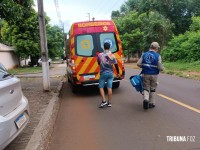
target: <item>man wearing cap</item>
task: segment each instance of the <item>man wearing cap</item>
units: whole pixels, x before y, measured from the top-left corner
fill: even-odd
[[[159,42],[152,42],[150,46],[150,48],[148,52],[143,53],[143,54],[139,60],[138,59],[137,66],[138,66],[142,68],[143,79],[144,87],[144,92],[143,99],[144,99],[143,103],[143,107],[144,109],[153,108],[155,107],[155,94],[158,82],[158,76],[159,72],[164,70],[164,66],[163,68],[161,57],[159,53],[158,55],[158,51],[160,47],[158,43]]]
[[[110,43],[106,42],[105,44],[104,42],[104,52],[98,54],[98,60],[97,58],[98,63],[100,66],[100,75],[99,84],[100,94],[102,98],[102,101],[100,105],[99,104],[99,108],[102,108],[107,105],[109,107],[111,107],[112,89],[112,84],[114,77],[112,64],[113,66],[114,64],[117,72],[118,77],[119,75],[119,69],[117,63],[117,61],[114,54],[111,53],[110,48]],[[105,83],[107,83],[108,96],[108,100],[106,101],[104,89]]]

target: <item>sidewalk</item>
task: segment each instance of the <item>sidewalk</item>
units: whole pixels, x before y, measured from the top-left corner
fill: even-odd
[[[66,69],[65,64],[54,64],[50,71],[50,83],[51,91],[49,92],[43,92],[43,80],[42,75],[41,73],[37,74],[17,75],[16,76],[20,78],[24,95],[26,96],[29,102],[30,114],[30,120],[27,126],[21,134],[9,145],[4,149],[7,150],[34,150],[45,149],[45,145],[48,143],[48,139],[49,135],[53,129],[53,125],[55,118],[56,120],[56,115],[59,108],[59,91],[61,90],[63,82],[63,78]]]

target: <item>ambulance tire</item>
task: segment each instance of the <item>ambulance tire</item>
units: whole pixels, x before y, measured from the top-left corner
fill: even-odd
[[[120,84],[120,82],[114,82],[113,85],[113,89],[119,88]]]
[[[67,77],[68,79],[68,83],[71,83],[69,76]]]
[[[71,84],[72,86],[72,91],[73,93],[77,93],[78,91],[78,86],[77,86],[73,84]]]

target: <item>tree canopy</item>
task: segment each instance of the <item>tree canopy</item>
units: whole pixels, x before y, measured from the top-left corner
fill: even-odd
[[[200,21],[200,17],[194,17],[192,18],[193,22],[190,27],[190,31],[188,31],[185,33],[178,36],[175,36],[168,44],[168,46],[163,49],[162,54],[164,60],[167,61],[185,61],[187,62],[198,61],[200,57]]]
[[[175,27],[173,31],[174,34],[177,35],[182,33],[182,34],[189,29],[189,27],[192,22],[191,17],[194,16],[198,16],[200,15],[200,11],[199,9],[200,5],[199,0],[139,0],[128,0],[122,5],[120,10],[120,14],[118,14],[114,11],[113,13],[112,11],[112,17],[115,18],[121,15],[123,16],[133,10],[134,10],[140,13],[140,14],[145,13],[149,14],[149,12],[156,11],[161,14],[166,18],[168,18],[173,24],[174,22]]]
[[[36,13],[34,9],[32,9],[32,14],[31,12],[30,17],[25,18],[24,16],[23,21],[19,22],[17,23],[19,24],[9,24],[9,23],[5,21],[5,23],[3,27],[2,28],[2,33],[1,31],[2,37],[2,38],[5,44],[14,46],[15,48],[15,50],[18,56],[22,58],[26,58],[29,56],[39,56],[39,49],[40,51],[39,45],[40,41],[39,36],[39,30],[38,26],[39,26],[37,13]]]
[[[5,19],[6,21],[10,23],[14,23],[18,21],[21,21],[25,16],[29,15],[29,11],[32,7],[34,3],[33,4],[33,0],[1,0],[0,7],[0,17],[1,19]]]
[[[51,26],[47,28],[47,42],[49,53],[49,57],[53,58],[56,57],[61,57],[63,55],[64,49],[64,35],[63,31],[60,27],[56,26]]]
[[[126,15],[122,17],[118,17],[114,20],[118,28],[122,42],[123,48],[125,52],[125,54],[128,54],[128,61],[129,59],[129,54],[138,52],[141,53],[149,48],[149,44],[153,41],[158,41],[162,47],[167,44],[168,40],[172,37],[173,33],[172,31],[173,27],[173,24],[167,19],[163,16],[157,12],[149,12],[148,16],[146,13],[140,14],[136,11],[132,11]]]
[[[33,8],[33,1],[31,0],[24,1],[16,0],[11,1],[3,0],[0,6],[1,9],[0,18],[4,20],[0,20],[1,30],[1,41],[5,44],[14,46],[16,54],[21,58],[26,58],[30,57],[39,58],[40,56],[40,42],[39,29],[38,14]],[[49,52],[49,56],[52,58],[63,55],[64,39],[64,34],[62,30],[62,29],[57,26],[52,26],[49,24],[50,18],[46,15],[45,19],[47,34],[47,43]],[[19,11],[15,11],[16,8]],[[17,17],[12,17],[14,16],[19,16]]]
[[[137,48],[141,51],[146,51],[152,41],[158,41],[162,48],[164,48],[164,52],[161,51],[164,56],[165,60],[172,61],[176,61],[180,59],[187,59],[187,61],[193,61],[197,60],[196,53],[200,51],[199,48],[200,47],[197,41],[199,40],[199,28],[200,24],[199,20],[200,12],[200,5],[199,0],[128,0],[121,6],[120,10],[113,11],[111,15],[112,19],[116,22],[120,35],[125,53],[129,55],[129,52],[137,52]],[[143,37],[141,38],[137,37],[135,33],[140,33],[136,34]],[[137,17],[134,17],[133,12],[135,13]],[[138,23],[138,19],[140,20]],[[187,56],[185,55],[187,52]]]

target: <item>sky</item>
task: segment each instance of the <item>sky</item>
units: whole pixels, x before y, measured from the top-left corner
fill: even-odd
[[[44,8],[44,10],[50,18],[51,19],[50,24],[53,25],[60,25],[55,5],[55,1],[57,1],[58,7],[57,7],[60,13],[60,17],[64,25],[64,28],[65,32],[68,32],[72,23],[74,22],[81,21],[85,21],[92,20],[93,17],[97,20],[111,19],[111,12],[113,11],[120,10],[121,5],[125,3],[126,0],[43,0]],[[37,0],[34,0],[36,7],[36,12],[37,10]]]

